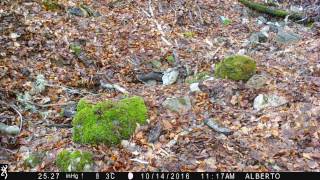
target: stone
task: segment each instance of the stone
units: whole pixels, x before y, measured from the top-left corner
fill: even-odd
[[[260,89],[264,86],[266,85],[269,80],[269,79],[266,75],[256,74],[254,75],[246,82],[246,86],[249,88],[256,89]]]
[[[173,68],[168,68],[164,73],[162,77],[163,86],[164,85],[170,85],[175,83],[178,77],[179,73],[179,71],[177,69]]]
[[[276,41],[279,43],[284,44],[288,44],[299,41],[300,40],[300,36],[298,34],[291,32],[287,30],[288,31],[281,29],[279,29],[276,37]]]
[[[81,17],[85,17],[89,16],[89,14],[85,9],[78,7],[71,7],[68,9],[68,13],[72,15]]]
[[[190,91],[193,92],[200,92],[201,91],[199,87],[199,83],[194,83],[190,84]]]
[[[204,122],[207,126],[211,128],[215,131],[219,133],[221,133],[227,136],[227,135],[231,135],[232,133],[232,131],[228,128],[227,128],[222,125],[217,121],[211,118],[207,119]]]
[[[162,128],[161,123],[157,123],[155,127],[151,129],[148,137],[148,142],[152,143],[156,142],[161,134]]]
[[[259,25],[261,25],[266,23],[267,21],[267,19],[262,16],[259,16],[257,19],[258,26]]]
[[[254,34],[253,32],[249,38],[250,43],[253,44],[262,43],[267,42],[268,36],[269,35],[265,32],[255,32]]]
[[[76,113],[76,105],[77,107],[76,103],[72,103],[72,104],[67,105],[62,108],[62,112],[61,113],[63,117],[69,118],[74,117],[74,116]]]
[[[162,104],[164,107],[174,112],[176,112],[180,114],[184,114],[190,110],[192,108],[190,98],[188,96],[184,96],[182,97],[177,97],[167,98]]]
[[[271,95],[264,94],[260,94],[254,99],[253,108],[258,111],[259,111],[265,108],[272,107],[277,107],[285,104],[289,102],[288,101],[285,97],[276,95],[277,94],[269,94]]]
[[[223,60],[215,66],[215,76],[218,77],[226,79],[237,80],[248,80],[251,76],[255,74],[256,70],[256,62],[251,58],[247,56],[241,55],[235,55],[228,57]]]

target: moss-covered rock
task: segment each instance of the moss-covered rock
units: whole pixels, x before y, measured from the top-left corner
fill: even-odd
[[[30,154],[24,161],[24,165],[29,167],[32,168],[33,168],[42,162],[42,160],[45,155],[44,153],[37,152]]]
[[[77,108],[77,112],[72,122],[73,128],[73,139],[75,142],[87,144],[94,144],[103,143],[109,145],[119,144],[122,139],[129,139],[129,138],[135,130],[137,123],[142,124],[146,123],[147,113],[147,109],[144,102],[143,98],[136,96],[132,97],[126,98],[116,102],[109,100],[93,104],[83,99],[78,102]]]
[[[60,171],[67,172],[75,171],[78,172],[84,171],[85,172],[92,171],[93,165],[93,163],[92,154],[88,152],[74,151],[62,150],[58,155],[56,159],[56,164],[58,167]]]
[[[239,55],[235,55],[226,58],[215,66],[215,76],[217,77],[230,79],[235,80],[248,80],[251,76],[255,74],[256,70],[256,63],[254,60],[247,56]]]

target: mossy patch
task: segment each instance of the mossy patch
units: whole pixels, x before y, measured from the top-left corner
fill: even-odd
[[[62,150],[58,155],[56,159],[56,164],[58,167],[60,171],[67,172],[75,171],[78,172],[85,172],[92,171],[93,162],[92,155],[92,154],[88,152],[74,151]]]
[[[62,9],[62,5],[61,5],[55,0],[43,0],[42,2],[44,7],[45,7],[46,10],[53,11]]]
[[[71,52],[75,54],[77,56],[79,56],[82,50],[80,45],[75,44],[71,44],[70,47]]]
[[[195,74],[192,76],[188,76],[185,81],[185,82],[190,84],[198,82],[206,79],[210,77],[210,72],[204,71],[202,72],[198,72],[200,73]]]
[[[147,115],[147,109],[144,102],[143,98],[136,96],[131,97],[125,98],[117,102],[112,101],[108,100],[94,104],[90,103],[83,99],[79,101],[77,108],[77,112],[72,122],[73,128],[73,140],[76,142],[86,144],[94,144],[103,143],[109,145],[119,144],[122,139],[129,139],[132,134],[135,130],[137,123],[142,124],[146,123]]]
[[[24,161],[24,165],[29,167],[32,168],[33,168],[42,162],[42,160],[45,155],[44,153],[37,152],[30,154]]]
[[[183,33],[183,35],[185,38],[189,38],[189,39],[193,38],[196,34],[196,33],[191,31],[187,31]]]
[[[167,61],[171,63],[174,63],[175,61],[175,59],[173,55],[168,55],[166,58]]]
[[[220,16],[220,18],[224,26],[225,25],[226,26],[231,24],[233,22],[231,20],[223,16]]]
[[[235,80],[248,80],[251,76],[255,74],[256,70],[256,63],[254,60],[247,56],[239,55],[235,55],[226,58],[215,66],[215,76],[217,77],[230,79]]]

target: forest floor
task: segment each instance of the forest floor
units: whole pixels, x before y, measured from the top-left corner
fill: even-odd
[[[9,163],[10,171],[59,171],[54,161],[58,152],[64,149],[76,149],[94,153],[95,171],[320,171],[320,33],[316,26],[308,26],[283,19],[275,18],[250,10],[235,0],[173,1],[130,1],[118,0],[113,3],[109,0],[82,1],[95,12],[88,15],[71,7],[80,7],[77,0],[58,0],[60,6],[52,10],[46,9],[41,1],[15,1],[1,2],[0,9],[0,118],[1,123],[19,126],[21,122],[20,113],[23,120],[21,131],[18,136],[0,136],[0,163]],[[71,109],[81,98],[91,96],[102,100],[121,97],[124,89],[130,94],[143,97],[147,106],[149,123],[139,127],[129,141],[125,141],[120,145],[112,147],[104,145],[82,145],[73,142],[71,124],[73,113]],[[213,77],[214,64],[233,54],[246,54],[257,61],[257,73],[265,78],[262,86],[254,88],[255,84],[249,87],[246,82],[214,78],[199,81],[199,91],[190,92],[190,84],[185,81],[190,75],[204,72]],[[160,81],[143,82],[139,77],[150,72],[162,72],[169,68],[175,68],[180,72],[177,81],[171,85],[163,85]],[[172,112],[164,107],[162,103],[167,97],[189,97],[191,101],[191,109],[180,113]],[[253,108],[254,100],[259,94],[270,95],[285,99],[285,103],[257,110]],[[33,152],[47,152],[40,164],[32,168],[24,166],[24,159]],[[212,119],[231,133],[220,133],[205,124]],[[264,31],[267,35],[265,40],[255,40],[251,34]],[[283,41],[279,40],[280,30],[290,37]],[[105,83],[118,85],[123,88],[106,88]],[[36,88],[42,81],[47,83],[40,90]],[[288,9],[291,5],[284,3],[279,7]],[[156,139],[150,143],[150,138]]]

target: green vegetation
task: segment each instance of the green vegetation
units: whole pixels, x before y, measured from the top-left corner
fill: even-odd
[[[200,72],[192,76],[188,76],[185,81],[185,82],[190,84],[198,82],[206,79],[210,77],[210,72],[204,71],[205,72]]]
[[[40,153],[36,152],[38,153],[33,153],[28,156],[24,161],[24,165],[29,167],[33,168],[42,162],[42,158],[44,157],[44,153]]]
[[[224,26],[225,25],[226,26],[231,24],[232,21],[229,19],[223,16],[220,16],[221,20]]]
[[[137,123],[142,124],[146,123],[147,113],[147,109],[144,102],[143,98],[136,96],[132,96],[134,97],[125,98],[117,102],[114,102],[110,100],[103,101],[96,104],[92,104],[83,99],[79,101],[77,108],[77,112],[72,122],[73,128],[73,139],[75,142],[87,144],[94,144],[103,143],[109,145],[119,144],[122,139],[127,139],[131,136],[135,129]]]
[[[195,32],[189,31],[187,31],[183,33],[183,35],[185,38],[189,38],[189,39],[194,37],[195,36]]]
[[[58,155],[56,160],[56,164],[58,167],[60,171],[66,172],[77,171],[75,172],[88,171],[92,171],[93,162],[92,155],[92,154],[88,152],[74,151],[73,152],[66,150],[62,150]]]
[[[216,77],[232,79],[233,80],[248,80],[256,71],[256,62],[249,57],[247,56],[238,55],[234,55],[226,58],[215,66],[215,75]]]
[[[48,10],[52,11],[62,9],[62,6],[59,4],[58,3],[56,0],[43,0],[42,2],[44,7],[45,7],[46,10]]]
[[[286,10],[273,9],[269,7],[262,4],[253,2],[248,0],[239,0],[239,2],[250,8],[259,12],[265,13],[274,16],[284,18],[289,15],[290,15],[289,18],[295,20],[299,20],[303,19],[303,16],[297,13],[293,13],[285,11]]]
[[[171,63],[174,63],[175,61],[175,59],[173,55],[168,55],[166,58],[167,61]]]
[[[80,45],[75,44],[71,44],[70,47],[71,52],[75,54],[77,56],[79,56],[82,50]]]

